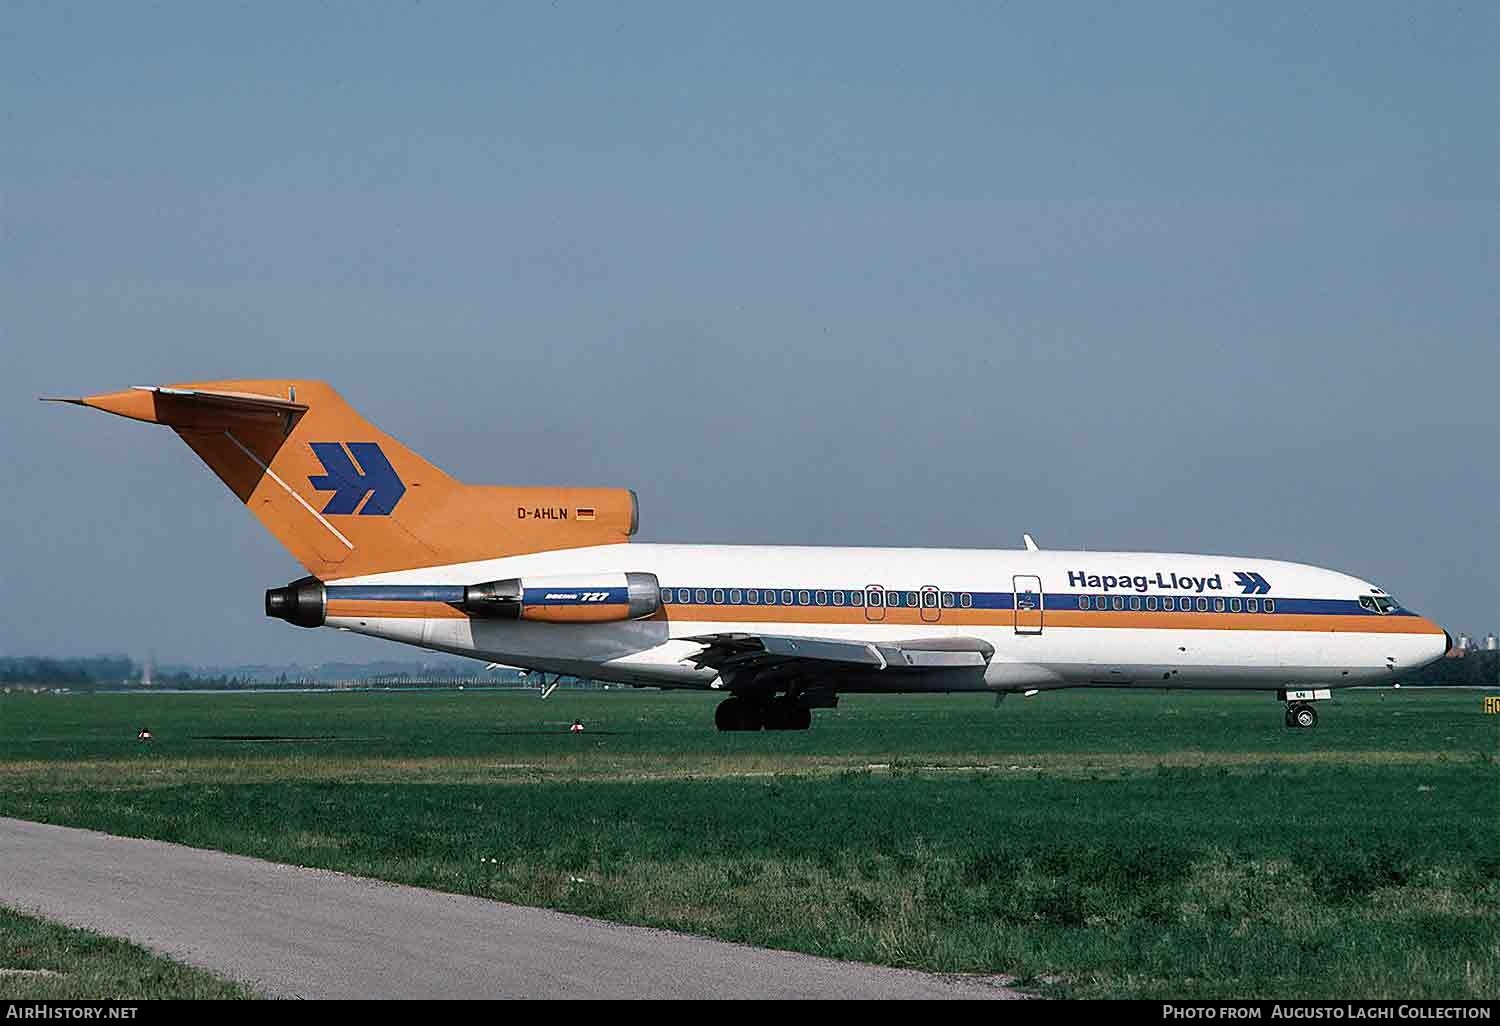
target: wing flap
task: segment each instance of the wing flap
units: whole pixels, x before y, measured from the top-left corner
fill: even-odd
[[[775,636],[763,636],[759,639],[765,652],[771,655],[793,658],[858,665],[884,669],[888,662],[874,645],[840,640]]]
[[[839,678],[903,671],[984,669],[993,653],[993,647],[979,638],[949,637],[878,643],[812,637],[748,634],[716,634],[687,639],[704,646],[691,660],[700,667],[713,667],[727,680],[768,681],[799,677],[816,678],[836,689]]]

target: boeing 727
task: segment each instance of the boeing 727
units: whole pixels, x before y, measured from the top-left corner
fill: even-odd
[[[1389,682],[1444,655],[1451,643],[1445,631],[1366,580],[1328,569],[1268,559],[1184,554],[1039,550],[1028,536],[1022,551],[635,544],[637,496],[627,489],[483,486],[460,483],[361,418],[329,385],[311,380],[235,380],[156,386],[61,400],[174,429],[310,574],[265,594],[265,613],[304,628],[329,627],[538,671],[634,685],[721,691],[714,721],[721,731],[807,729],[813,709],[835,706],[841,693],[1028,692],[1067,687],[1246,689],[1276,693],[1290,727],[1312,727],[1318,719],[1313,703],[1343,686]]]

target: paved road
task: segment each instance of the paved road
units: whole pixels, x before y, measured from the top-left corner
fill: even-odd
[[[133,941],[272,995],[323,998],[1018,998],[994,979],[937,976],[736,945],[665,931],[616,925],[574,916],[158,842],[0,818],[0,904]]]

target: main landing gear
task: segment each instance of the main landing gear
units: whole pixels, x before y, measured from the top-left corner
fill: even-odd
[[[715,710],[715,726],[721,731],[796,730],[808,730],[811,723],[811,709],[787,698],[774,698],[756,699],[748,697],[736,696],[725,699]]]
[[[1311,702],[1331,699],[1331,689],[1307,689],[1305,690],[1283,690],[1278,692],[1278,699],[1287,703],[1285,713],[1285,724],[1288,728],[1299,729],[1309,729],[1315,727],[1318,721],[1318,714]]]

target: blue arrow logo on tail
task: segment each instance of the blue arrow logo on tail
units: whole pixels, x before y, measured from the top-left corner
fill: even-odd
[[[1242,587],[1242,594],[1250,595],[1255,594],[1267,594],[1272,589],[1269,583],[1260,573],[1235,571],[1236,584]]]
[[[325,470],[324,475],[309,475],[309,481],[315,490],[335,492],[321,512],[331,515],[353,514],[368,493],[369,499],[358,513],[364,516],[379,516],[390,515],[406,491],[406,487],[378,444],[369,442],[314,442],[309,444]]]

